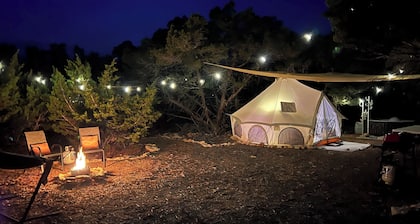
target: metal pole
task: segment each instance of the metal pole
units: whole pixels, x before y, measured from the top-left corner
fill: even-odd
[[[366,96],[366,101],[367,103],[366,108],[367,106],[366,110],[367,108],[367,133],[369,136],[369,125],[370,115],[370,111],[373,107],[373,99],[372,101],[369,95],[367,98]]]
[[[365,118],[364,113],[365,115],[364,106],[364,99],[359,99],[359,105],[361,108],[361,123],[362,133],[361,133],[363,136],[364,132],[364,116]]]

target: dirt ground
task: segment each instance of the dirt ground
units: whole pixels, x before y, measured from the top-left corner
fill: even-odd
[[[390,216],[390,206],[410,205],[420,202],[419,180],[412,175],[405,174],[391,187],[378,183],[378,176],[380,148],[375,147],[353,152],[342,152],[312,149],[295,149],[273,148],[235,144],[227,136],[216,139],[206,139],[205,143],[190,141],[175,136],[155,136],[143,138],[141,144],[129,150],[117,152],[108,152],[108,157],[105,176],[63,181],[58,178],[58,174],[67,172],[71,167],[65,166],[66,171],[60,170],[59,164],[55,164],[50,174],[48,183],[41,187],[28,217],[56,211],[60,214],[31,221],[26,223],[212,223],[393,223],[416,223],[420,216],[418,211],[411,211],[404,215]],[[39,167],[23,170],[0,170],[0,199],[12,195],[17,197],[0,200],[0,212],[20,218],[41,174]],[[161,150],[145,155],[145,144],[155,144]],[[89,167],[102,166],[98,159],[90,158]],[[0,224],[12,223],[0,215]]]

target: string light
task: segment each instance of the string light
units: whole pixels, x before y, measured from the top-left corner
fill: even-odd
[[[395,78],[397,76],[393,73],[388,73],[388,80],[391,80]]]
[[[116,88],[116,89],[120,89],[124,92],[128,94],[132,93],[133,91],[138,92],[138,93],[142,91],[142,87],[133,85],[129,86],[123,85],[125,86],[107,84],[107,85],[102,86],[105,88],[110,90]],[[167,86],[169,89],[174,90],[178,88],[178,84],[175,82],[173,78],[169,77],[166,78],[160,81],[160,85],[163,86]],[[82,84],[85,80],[84,81],[83,77],[80,77],[75,80],[78,84],[79,82],[78,88],[83,91],[86,89],[86,85]],[[212,74],[213,78],[216,80],[221,80],[223,75],[219,72],[217,72]],[[198,81],[198,85],[202,86],[206,83],[206,79],[199,79]],[[190,80],[184,76],[183,81],[187,82]],[[36,76],[36,81],[39,82],[40,78]],[[191,88],[198,88],[198,86],[192,87],[188,87]]]
[[[220,80],[221,78],[222,77],[220,72],[216,72],[215,74],[214,72],[214,77],[216,80]]]
[[[41,76],[36,76],[34,79],[35,81],[43,85],[47,84],[46,83],[46,80]]]
[[[259,62],[262,64],[264,64],[266,61],[266,57],[264,56],[260,56],[259,58]]]
[[[313,34],[311,33],[305,33],[303,36],[304,40],[308,43],[311,41],[312,37]]]
[[[129,94],[130,93],[131,93],[134,88],[136,92],[141,92],[142,90],[143,89],[139,86],[120,86],[114,85],[114,86],[109,84],[105,86],[107,90],[108,89],[117,88],[121,88],[124,92]]]
[[[172,89],[176,89],[177,86],[175,82],[171,82],[173,83],[170,83],[169,87]]]
[[[376,94],[378,94],[383,91],[383,89],[379,87],[375,87]]]
[[[4,70],[5,66],[1,60],[0,62],[0,72],[2,72]]]

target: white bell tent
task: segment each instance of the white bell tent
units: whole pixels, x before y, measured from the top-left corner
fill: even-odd
[[[420,79],[420,74],[402,74],[398,75],[392,74],[380,74],[376,75],[328,72],[329,73],[314,73],[306,74],[282,72],[260,71],[226,66],[207,62],[205,64],[242,73],[253,75],[276,78],[276,81],[259,95],[230,116],[233,135],[241,140],[245,142],[269,145],[280,145],[284,144],[293,145],[320,145],[332,142],[339,141],[341,136],[341,119],[344,118],[322,92],[304,85],[297,80],[316,82],[325,82],[329,83],[336,82],[342,83],[347,82],[353,83],[364,82],[387,82],[392,81]]]
[[[243,142],[256,144],[273,145],[300,145],[305,146],[320,145],[339,141],[341,136],[341,119],[344,118],[322,92],[305,85],[295,79],[287,78],[277,78],[274,82],[261,93],[237,111],[230,115],[233,136]]]

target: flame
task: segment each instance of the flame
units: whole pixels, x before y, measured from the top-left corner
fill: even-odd
[[[84,153],[83,152],[82,147],[80,147],[79,152],[78,150],[77,157],[75,162],[75,166],[71,169],[74,171],[75,170],[81,170],[86,168],[86,158]]]

